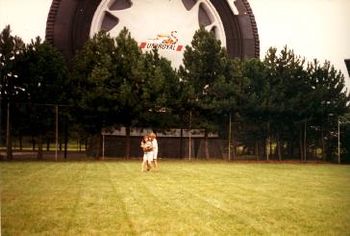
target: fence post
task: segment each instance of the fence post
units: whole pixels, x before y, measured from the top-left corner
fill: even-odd
[[[231,119],[231,111],[229,114],[229,125],[228,140],[228,161],[231,161],[231,134],[232,136],[231,131],[232,133],[231,121],[232,117]]]
[[[105,136],[106,135],[102,134],[102,160],[104,160],[105,156]]]
[[[189,119],[189,134],[188,132],[189,138],[189,160],[191,160],[192,145],[191,140],[191,127],[192,117],[192,113],[190,110]]]
[[[340,137],[340,127],[341,123],[339,119],[338,120],[338,128],[337,126],[338,130],[337,129],[338,133],[338,163],[339,165],[341,161],[340,160],[341,152],[340,154],[341,150],[340,144],[341,146]]]
[[[11,130],[10,111],[10,103],[8,100],[7,105],[7,121],[6,136],[7,152],[7,158],[8,160],[12,160],[12,149]]]
[[[55,132],[56,138],[55,136],[56,142],[55,140],[56,144],[55,157],[56,162],[58,158],[58,107],[57,103],[55,107],[56,115],[55,119],[56,123],[55,128]]]

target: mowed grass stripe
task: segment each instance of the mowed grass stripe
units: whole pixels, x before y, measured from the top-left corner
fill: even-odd
[[[170,189],[169,194],[170,196],[175,195],[174,203],[178,209],[182,209],[185,213],[187,209],[195,214],[190,218],[185,220],[184,222],[192,222],[191,227],[199,233],[204,231],[208,235],[212,235],[221,231],[225,231],[226,226],[232,224],[228,220],[230,219],[231,215],[217,206],[212,204],[212,202],[207,200],[211,198],[211,194],[207,195],[209,191],[213,190],[212,185],[208,179],[210,177],[207,172],[201,173],[191,165],[185,165],[176,166],[170,170],[164,170],[170,175],[165,175],[164,178],[167,186],[173,186],[175,189]],[[216,218],[226,219],[224,224],[215,220]],[[193,172],[189,172],[188,166],[192,166]],[[180,198],[180,202],[176,200]],[[181,214],[185,216],[187,214]]]
[[[310,235],[322,234],[333,235],[346,235],[350,230],[350,166],[326,165],[262,164],[247,164],[220,162],[195,162],[163,161],[159,172],[141,172],[141,163],[133,161],[114,162],[29,163],[1,163],[2,199],[2,235],[44,235],[48,234],[59,235],[217,235],[238,234],[261,235],[285,234]],[[22,185],[29,180],[29,184]]]
[[[67,216],[74,205],[77,192],[75,186],[78,181],[79,175],[83,176],[79,170],[85,166],[77,165],[64,165],[63,169],[61,164],[51,163],[15,163],[13,164],[6,164],[1,168],[2,172],[2,179],[8,183],[4,183],[1,196],[2,200],[2,233],[10,235],[18,235],[18,231],[22,235],[41,233],[54,233],[56,228],[60,232],[64,232],[64,228],[69,222]],[[16,167],[8,169],[5,167]],[[23,176],[18,173],[25,173]],[[10,170],[8,172],[2,170]]]
[[[196,170],[195,175],[191,176],[190,187],[186,189],[195,201],[201,201],[203,205],[208,206],[203,210],[209,210],[211,215],[208,224],[217,232],[231,232],[242,233],[247,232],[257,234],[262,230],[255,218],[247,216],[247,212],[236,204],[235,196],[242,194],[238,188],[232,184],[235,182],[234,175],[241,171],[233,166],[228,169],[226,164],[215,164],[211,166],[206,163],[205,166],[199,166]],[[216,221],[218,219],[226,219],[224,220]],[[190,172],[190,168],[186,171]]]
[[[154,205],[156,196],[154,194],[149,188],[149,182],[153,182],[152,179],[155,176],[147,176],[148,173],[141,173],[139,163],[133,163],[133,165],[122,163],[123,166],[125,166],[128,174],[126,175],[122,174],[125,178],[120,178],[120,173],[116,173],[113,169],[114,166],[110,166],[111,168],[111,173],[113,181],[118,189],[120,195],[122,195],[125,207],[131,220],[133,228],[135,234],[146,234],[152,232],[156,232],[156,226],[159,221],[158,216],[162,213],[162,209],[160,209]],[[148,181],[145,181],[144,178],[148,178]]]
[[[12,181],[15,181],[15,185],[20,189],[27,184],[32,182],[32,180],[36,181],[40,180],[41,175],[42,176],[51,175],[55,170],[55,169],[54,165],[46,163],[39,163],[36,165],[31,166],[31,168],[18,168],[18,165],[12,165],[9,163],[4,163],[3,165],[7,168],[3,168],[0,174],[1,178],[1,185],[5,190],[7,185],[14,185]],[[17,163],[21,166],[25,165],[25,163]],[[14,178],[11,177],[16,177]]]
[[[127,234],[133,234],[129,222],[125,208],[125,204],[122,196],[117,191],[114,186],[113,181],[110,177],[108,166],[104,162],[88,163],[80,197],[78,210],[76,212],[73,223],[67,234],[72,235],[116,235],[120,232],[123,232]],[[124,168],[120,165],[116,165],[116,172],[122,173],[126,174]]]
[[[281,228],[278,222],[282,222],[288,226],[286,230],[293,232],[296,230],[293,223],[302,224],[305,222],[305,228],[311,228],[314,232],[320,229],[318,226],[328,221],[324,218],[330,217],[319,211],[323,208],[316,203],[320,201],[317,191],[330,188],[326,185],[320,184],[316,181],[321,187],[314,192],[313,189],[300,189],[304,174],[308,178],[314,178],[309,175],[315,174],[317,178],[317,172],[308,171],[299,177],[299,181],[295,181],[282,176],[294,175],[295,169],[303,168],[314,169],[316,166],[289,165],[264,165],[268,169],[275,168],[278,170],[264,174],[250,173],[246,179],[242,178],[234,184],[237,186],[232,186],[227,189],[231,190],[235,189],[236,193],[225,190],[224,199],[230,199],[226,196],[232,196],[232,200],[239,202],[233,206],[240,207],[232,210],[235,212],[240,212],[246,220],[251,222],[259,233],[259,226],[263,226],[267,232],[270,228],[272,232]],[[221,169],[214,166],[207,171],[208,176],[216,176],[215,178],[226,180],[230,179],[238,179],[242,174],[240,170],[245,169],[245,167],[252,168],[248,165],[238,165],[239,169],[234,169],[234,165],[229,171],[233,170],[239,174],[230,173],[232,178],[228,178],[220,175]],[[320,218],[320,222],[315,225],[309,224],[309,215],[303,212],[316,212],[313,217]],[[336,203],[327,200],[333,197],[331,196],[322,202],[328,210],[339,203],[343,204],[340,200]],[[229,185],[231,183],[226,181],[218,191],[213,191],[215,194]],[[252,211],[252,207],[258,204],[263,206]],[[291,214],[284,220],[285,211],[289,211]],[[304,200],[304,196],[301,192],[306,192],[308,199]],[[254,224],[255,220],[261,218],[260,224]],[[331,193],[324,190],[326,194],[334,194],[333,190]],[[347,188],[346,196],[349,196],[349,189]],[[213,175],[211,170],[215,170],[215,175]],[[217,196],[210,196],[214,199],[217,199]],[[342,186],[346,186],[346,183],[342,183]],[[340,224],[345,223],[341,219]],[[201,191],[193,190],[196,193]],[[344,197],[344,193],[339,195]],[[199,187],[201,184],[196,183]],[[261,184],[264,187],[260,188]],[[229,207],[223,207],[229,209]],[[291,224],[288,224],[289,220]],[[252,215],[252,217],[247,216]]]
[[[129,215],[133,220],[133,225],[135,225],[135,231],[137,235],[150,234],[166,235],[170,232],[192,232],[188,225],[190,225],[182,218],[185,216],[181,210],[185,202],[176,203],[179,198],[174,196],[174,184],[164,182],[162,172],[151,172],[141,173],[140,168],[138,164],[131,169],[129,164],[126,165],[129,167],[130,173],[128,180],[121,180],[123,183],[116,181],[119,174],[114,171],[112,172],[115,177],[116,182],[118,182],[120,192],[124,192],[126,205],[128,209]],[[177,191],[180,188],[176,187]]]

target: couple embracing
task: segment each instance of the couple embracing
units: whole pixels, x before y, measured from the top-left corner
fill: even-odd
[[[158,171],[157,155],[158,157],[158,144],[155,133],[151,132],[151,133],[144,136],[141,142],[141,147],[144,153],[143,158],[142,166],[142,170],[143,172],[147,170],[148,171],[154,168]]]

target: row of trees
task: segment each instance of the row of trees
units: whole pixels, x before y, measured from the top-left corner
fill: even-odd
[[[73,130],[82,130],[88,135],[98,137],[102,128],[125,126],[129,137],[131,127],[151,127],[156,129],[179,128],[200,128],[205,130],[206,140],[210,132],[217,132],[224,138],[228,138],[235,151],[235,145],[242,144],[254,149],[255,155],[268,159],[273,153],[279,159],[285,156],[298,157],[305,161],[309,147],[320,148],[324,159],[333,155],[336,149],[334,134],[337,120],[349,113],[349,104],[350,98],[345,86],[343,74],[326,61],[322,65],[318,61],[308,62],[286,47],[279,52],[274,48],[269,48],[264,60],[255,59],[243,60],[230,58],[213,35],[202,28],[195,33],[191,46],[187,46],[184,54],[183,65],[175,71],[168,60],[159,56],[157,49],[143,54],[127,29],[123,29],[117,37],[113,38],[102,31],[86,42],[69,64],[65,62],[62,55],[51,45],[38,39],[25,46],[18,37],[11,36],[9,27],[5,27],[0,36],[1,64],[0,72],[1,84],[1,109],[11,110],[13,104],[26,104],[25,109],[18,111],[8,121],[17,136],[29,135],[37,137],[39,146],[42,146],[42,140],[52,129],[52,119],[54,111],[50,105],[60,104],[70,110],[64,116],[66,120],[70,120],[70,127],[65,129],[67,133]],[[9,134],[6,139],[8,146],[8,157],[10,157],[11,138]],[[234,128],[227,129],[227,120],[234,122]],[[126,156],[129,157],[130,145],[126,146]],[[208,146],[206,142],[206,157],[209,158]],[[7,119],[2,111],[1,120]]]
[[[62,55],[51,45],[43,41],[38,37],[26,46],[19,37],[11,35],[10,27],[8,25],[2,32],[0,36],[0,60],[1,66],[0,71],[1,85],[0,89],[1,93],[1,110],[7,112],[2,112],[0,117],[1,129],[0,136],[4,137],[5,132],[3,126],[7,128],[6,133],[7,155],[8,159],[12,159],[12,136],[22,137],[27,135],[35,137],[38,143],[39,149],[38,155],[40,159],[42,152],[42,144],[43,136],[49,134],[53,118],[47,114],[52,113],[50,106],[54,104],[65,104],[69,103],[70,85],[66,63]],[[19,106],[24,103],[27,106]]]

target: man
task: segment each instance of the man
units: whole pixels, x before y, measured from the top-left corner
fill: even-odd
[[[149,136],[150,136],[152,144],[152,148],[153,158],[154,167],[157,171],[159,169],[158,162],[157,164],[158,148],[158,143],[156,138],[156,134],[152,132]]]

